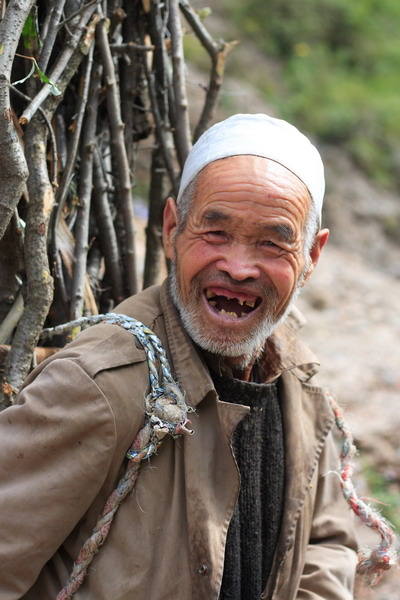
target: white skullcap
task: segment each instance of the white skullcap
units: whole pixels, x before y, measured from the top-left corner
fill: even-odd
[[[324,169],[321,157],[318,151],[308,138],[295,127],[283,120],[274,118],[264,114],[236,114],[214,125],[203,134],[193,146],[184,165],[177,201],[178,204],[183,193],[188,185],[206,165],[220,159],[240,155],[252,155],[267,158],[281,164],[295,174],[307,187],[315,204],[320,223],[325,186]]]

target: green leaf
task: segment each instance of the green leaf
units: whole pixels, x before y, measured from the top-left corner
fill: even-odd
[[[13,81],[11,85],[15,85],[24,83],[28,78],[32,76],[35,71],[35,65],[33,62],[32,67],[27,76],[20,80],[14,82]]]
[[[34,60],[34,64],[36,68],[38,75],[42,82],[49,84],[51,87],[51,93],[56,96],[57,96],[61,95],[61,92],[55,84],[42,72],[37,63],[36,60],[32,59]]]
[[[22,35],[24,46],[26,49],[34,51],[39,49],[42,45],[39,33],[38,25],[37,12],[37,8],[38,7],[34,6],[31,11],[25,23],[22,31]]]
[[[50,92],[54,95],[57,96],[61,95],[61,91],[58,89],[57,85],[50,80],[43,72],[39,67],[37,62],[34,57],[17,54],[15,55],[32,61],[32,67],[30,71],[27,76],[22,79],[17,81],[12,84],[13,85],[19,84],[25,82],[28,78],[32,76],[35,71],[42,82],[47,84],[51,86]]]

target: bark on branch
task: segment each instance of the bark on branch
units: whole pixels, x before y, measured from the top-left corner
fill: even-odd
[[[11,69],[19,40],[24,24],[33,4],[33,0],[10,0],[4,18],[0,24],[0,163],[2,167],[2,176],[0,180],[0,240],[3,236],[21,195],[28,176],[26,161],[14,126],[10,104],[9,89]]]
[[[200,118],[194,132],[193,142],[197,141],[200,136],[209,126],[214,116],[218,97],[220,90],[225,67],[226,58],[231,51],[238,43],[237,41],[225,42],[223,40],[216,42],[209,33],[200,19],[187,0],[179,0],[180,7],[187,21],[203,46],[210,56],[212,63],[208,88],[205,101]]]
[[[128,283],[129,293],[134,295],[138,290],[138,282],[136,264],[134,217],[132,193],[132,184],[124,137],[124,124],[121,117],[120,101],[114,65],[108,39],[105,20],[103,18],[96,31],[96,37],[104,70],[104,77],[107,88],[107,97],[108,115],[112,137],[111,146],[113,152],[118,173],[119,200],[122,208],[126,238],[126,255],[124,259]]]
[[[87,265],[87,256],[89,244],[89,220],[92,190],[93,174],[93,155],[95,144],[99,93],[101,83],[98,79],[94,79],[89,94],[89,99],[87,104],[85,124],[82,142],[81,157],[81,165],[79,185],[79,205],[78,216],[75,231],[75,259],[72,286],[70,319],[74,320],[82,316]],[[88,71],[90,72],[93,62],[93,45],[88,57]]]
[[[73,33],[64,46],[64,47],[49,75],[49,79],[58,86],[58,81],[68,65],[80,42],[86,26],[95,10],[96,6],[91,6],[83,11],[80,20],[73,29]],[[52,85],[46,83],[24,111],[19,120],[21,124],[25,125],[29,123],[33,116],[46,99],[51,93],[52,89]]]
[[[171,36],[171,57],[173,68],[173,84],[175,104],[175,116],[174,135],[179,163],[182,170],[191,146],[191,139],[185,78],[185,67],[182,42],[182,36],[179,7],[179,0],[170,0],[169,25]]]
[[[31,123],[25,135],[29,172],[28,187],[30,200],[28,212],[25,241],[25,255],[27,282],[27,293],[25,309],[19,322],[7,362],[3,386],[3,392],[8,402],[12,402],[28,372],[31,364],[33,352],[53,298],[53,283],[47,258],[47,226],[54,199],[53,189],[49,180],[46,161],[46,144],[42,142],[47,139],[47,126],[39,115]]]

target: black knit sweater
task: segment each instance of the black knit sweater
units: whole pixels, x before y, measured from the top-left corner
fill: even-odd
[[[266,584],[270,571],[279,533],[282,514],[284,491],[284,450],[283,429],[278,394],[278,387],[276,382],[264,384],[245,382],[226,376],[221,377],[213,373],[212,375],[216,389],[221,400],[250,406],[250,412],[239,424],[232,437],[232,446],[241,476],[241,486],[238,502],[228,531],[223,578],[220,594],[220,600],[252,600],[259,598]]]

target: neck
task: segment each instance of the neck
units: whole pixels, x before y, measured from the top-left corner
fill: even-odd
[[[229,357],[223,356],[202,350],[207,362],[215,371],[226,374],[237,379],[250,382],[254,365],[261,353],[261,349],[249,360],[248,356],[238,357]]]

